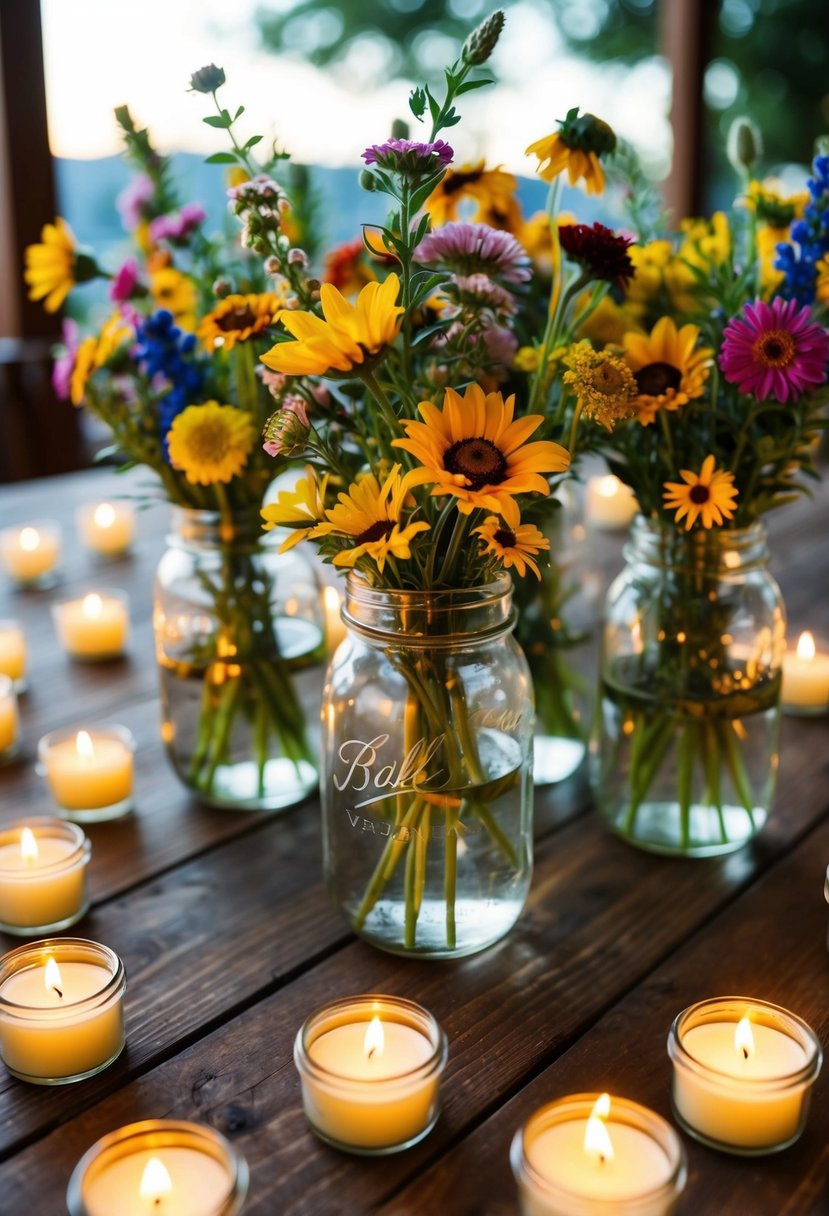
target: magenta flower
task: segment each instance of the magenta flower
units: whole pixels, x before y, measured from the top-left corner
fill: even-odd
[[[811,321],[809,306],[800,306],[796,300],[784,300],[778,297],[769,304],[761,300],[746,304],[743,316],[733,318],[725,328],[719,363],[726,379],[737,386],[740,392],[753,395],[758,401],[773,398],[782,403],[826,382],[829,357],[829,335],[823,327]]]
[[[485,274],[495,281],[518,283],[528,280],[531,276],[530,259],[525,250],[511,234],[486,225],[461,222],[449,222],[425,237],[415,252],[416,260],[427,265],[435,265],[461,275]]]
[[[361,154],[366,164],[376,164],[379,168],[416,177],[435,172],[447,166],[454,158],[454,150],[449,144],[442,140],[430,143],[391,138],[382,144],[370,146]]]
[[[155,187],[151,178],[147,175],[142,173],[135,176],[119,194],[116,199],[116,206],[121,217],[124,228],[130,232],[134,231],[147,217],[148,208],[155,195]]]
[[[138,265],[134,258],[130,258],[125,261],[116,274],[109,288],[109,296],[112,301],[120,304],[125,303],[131,299],[138,281]]]
[[[149,227],[150,238],[155,242],[165,240],[175,243],[182,243],[202,224],[206,217],[206,213],[200,205],[195,203],[187,203],[179,211],[160,216],[151,221]]]
[[[80,336],[79,325],[74,321],[67,318],[62,321],[62,339],[64,348],[54,361],[52,372],[52,385],[56,394],[59,399],[68,401],[70,397],[71,378],[75,363]]]

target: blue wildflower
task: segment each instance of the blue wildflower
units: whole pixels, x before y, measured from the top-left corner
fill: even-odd
[[[817,275],[817,265],[829,252],[829,155],[815,157],[812,176],[806,181],[810,199],[804,210],[803,218],[792,223],[790,230],[791,244],[783,243],[777,246],[776,268],[785,274],[780,293],[786,298],[794,299],[803,304],[810,304],[814,301]]]
[[[160,309],[138,324],[135,356],[142,372],[150,378],[165,381],[170,388],[158,403],[158,415],[159,431],[166,449],[167,434],[176,416],[201,396],[204,383],[204,368],[195,356],[196,344],[195,335],[183,331],[175,325],[172,314],[167,309]]]

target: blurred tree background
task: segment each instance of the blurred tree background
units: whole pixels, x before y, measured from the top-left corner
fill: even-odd
[[[718,198],[717,182],[732,184],[722,148],[733,117],[749,113],[763,130],[766,165],[807,164],[812,157],[815,137],[829,129],[829,25],[827,0],[697,0],[708,16],[704,47],[707,65],[704,77],[706,164],[710,167],[706,193],[712,205]],[[284,0],[261,8],[258,19],[263,42],[269,49],[306,58],[317,65],[347,68],[350,63],[373,64],[378,79],[434,80],[472,27],[496,6],[491,0]],[[666,7],[680,0],[509,0],[500,6],[517,21],[528,6],[554,24],[567,51],[595,61],[634,64],[659,52],[660,24]]]

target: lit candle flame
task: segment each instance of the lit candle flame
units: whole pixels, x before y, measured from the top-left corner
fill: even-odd
[[[754,1040],[749,1019],[745,1017],[737,1023],[735,1031],[735,1049],[740,1052],[745,1060],[754,1054],[755,1048]]]
[[[31,864],[38,862],[39,852],[35,836],[29,827],[23,827],[21,835],[21,856],[24,862]]]
[[[600,477],[596,488],[599,495],[604,498],[614,498],[620,491],[622,484],[619,478],[612,474]]]
[[[101,528],[108,529],[114,524],[116,517],[116,513],[112,505],[106,502],[98,505],[94,511],[93,518],[96,525]]]
[[[382,1025],[378,1016],[375,1015],[370,1022],[367,1029],[364,1041],[364,1053],[369,1060],[375,1055],[382,1056],[384,1049],[384,1037]]]
[[[78,755],[87,759],[92,759],[95,753],[91,737],[87,731],[81,729],[76,736],[76,751]]]
[[[150,1157],[143,1171],[139,1188],[139,1197],[143,1200],[147,1200],[159,1204],[162,1197],[171,1193],[173,1188],[170,1174],[161,1160],[156,1157]]]
[[[40,536],[36,528],[30,527],[24,527],[21,531],[19,537],[19,542],[20,548],[26,551],[34,551],[40,546]]]
[[[91,619],[96,619],[100,618],[102,614],[103,602],[101,596],[96,593],[89,593],[83,598],[82,605],[82,613],[84,617]]]
[[[601,1165],[614,1159],[614,1152],[611,1140],[604,1120],[609,1116],[611,1103],[609,1094],[603,1093],[597,1100],[587,1121],[584,1139],[584,1151]]]
[[[44,982],[46,988],[55,992],[59,998],[63,998],[63,983],[61,974],[58,965],[53,957],[49,955],[45,967]]]
[[[328,614],[338,617],[342,603],[342,599],[338,589],[328,584],[324,589],[323,594],[325,608]]]
[[[815,658],[816,648],[814,638],[810,631],[803,631],[799,638],[796,649],[796,655],[798,659],[805,661],[810,661]]]

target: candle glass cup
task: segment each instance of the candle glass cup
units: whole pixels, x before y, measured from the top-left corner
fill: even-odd
[[[0,560],[14,585],[21,589],[39,590],[54,587],[59,580],[59,568],[62,534],[61,524],[52,520],[40,520],[20,527],[8,528],[0,531]]]
[[[82,939],[57,937],[21,946],[0,958],[0,1057],[8,1072],[19,1080],[43,1086],[69,1084],[94,1076],[110,1065],[121,1053],[125,1043],[123,999],[126,988],[126,974],[120,958],[105,945]],[[27,972],[44,969],[50,956],[65,970],[76,964],[101,970],[101,988],[82,998],[65,1000],[57,1007],[17,1002],[12,997],[19,980],[26,984]]]
[[[625,1197],[593,1196],[576,1192],[539,1169],[532,1159],[533,1146],[544,1134],[561,1125],[576,1121],[586,1123],[594,1108],[599,1094],[576,1094],[553,1102],[537,1110],[516,1134],[511,1144],[510,1161],[519,1192],[522,1216],[669,1216],[687,1182],[687,1158],[681,1142],[672,1127],[656,1113],[630,1100],[614,1096],[608,1122],[611,1139],[614,1125],[631,1129],[652,1141],[655,1153],[665,1155],[664,1180],[649,1188],[646,1183],[638,1194]]]
[[[133,541],[135,522],[135,513],[132,506],[124,503],[95,502],[81,505],[74,513],[77,531],[84,546],[104,561],[121,558],[130,550]]]
[[[129,598],[125,591],[115,588],[97,589],[86,596],[60,600],[52,605],[51,610],[56,633],[62,648],[73,660],[88,663],[110,662],[123,656],[129,642]],[[92,596],[99,598],[96,613],[85,612],[85,605]]]
[[[17,936],[30,936],[67,929],[81,919],[88,909],[87,869],[91,853],[90,843],[80,827],[59,819],[42,818],[12,823],[0,831],[0,931]],[[10,865],[9,860],[14,853],[19,857],[22,830],[27,827],[33,832],[40,854],[35,863]]]
[[[93,753],[90,757],[79,755],[77,744],[78,729],[70,728],[53,731],[39,740],[37,772],[46,779],[60,817],[80,823],[98,823],[120,818],[133,808],[133,757],[136,742],[126,726],[116,724],[89,730]]]
[[[20,727],[17,698],[14,682],[10,677],[0,674],[0,766],[14,760],[20,750]]]
[[[197,1210],[205,1216],[236,1216],[241,1211],[248,1189],[249,1172],[245,1159],[224,1136],[204,1125],[174,1120],[147,1120],[123,1127],[99,1139],[79,1161],[70,1178],[67,1193],[69,1216],[110,1216],[116,1209],[121,1216],[141,1216],[152,1209],[152,1203],[140,1198],[141,1177],[148,1161],[155,1156],[168,1169],[174,1198],[177,1185],[186,1190],[190,1199],[194,1199],[194,1188],[204,1192],[204,1202]]]
[[[0,674],[7,676],[11,679],[18,694],[25,692],[27,687],[26,674],[26,644],[21,622],[15,619],[2,619],[0,623]]]
[[[678,1014],[668,1035],[668,1053],[673,1065],[672,1105],[676,1119],[688,1134],[710,1147],[735,1155],[750,1156],[766,1155],[786,1149],[800,1137],[807,1117],[811,1087],[821,1070],[822,1048],[813,1031],[802,1019],[782,1008],[766,1002],[730,997],[701,1001]],[[746,1016],[752,1024],[768,1027],[793,1040],[802,1049],[804,1064],[795,1072],[769,1078],[743,1077],[722,1071],[694,1057],[683,1043],[690,1029],[715,1023],[734,1023],[734,1028]]]
[[[439,1116],[439,1086],[448,1055],[446,1036],[433,1016],[422,1007],[403,998],[380,995],[367,995],[339,1000],[313,1013],[300,1028],[295,1041],[294,1060],[301,1079],[304,1112],[318,1138],[345,1152],[366,1156],[383,1156],[402,1151],[421,1141],[433,1128]],[[394,1022],[421,1035],[426,1042],[427,1057],[415,1066],[390,1075],[362,1078],[336,1072],[314,1059],[314,1044],[323,1036],[342,1027],[366,1026],[377,1016],[384,1027]]]

